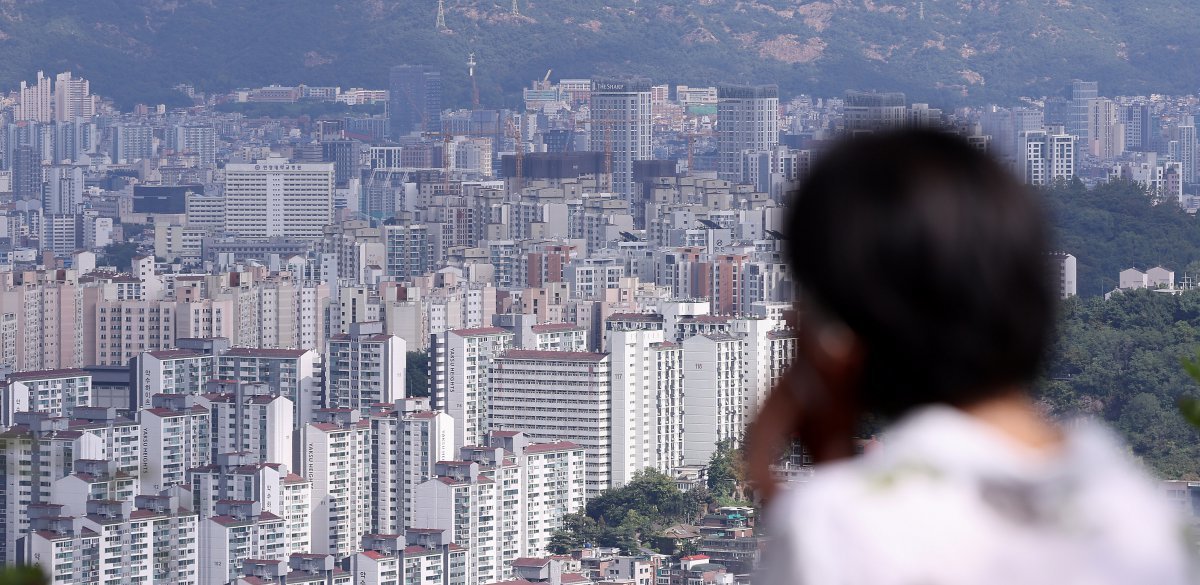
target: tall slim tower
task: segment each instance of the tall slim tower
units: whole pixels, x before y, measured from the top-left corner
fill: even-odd
[[[391,68],[389,79],[389,112],[391,137],[394,141],[415,132],[441,132],[441,73],[422,66],[399,65]]]
[[[443,30],[447,28],[445,21],[444,0],[438,0],[438,7],[436,21],[436,28],[439,30]]]
[[[590,150],[611,153],[612,190],[626,200],[631,200],[634,191],[633,172],[633,161],[652,159],[651,138],[652,134],[650,80],[643,78],[617,79],[594,78],[591,82],[590,94],[592,123],[590,135]]]
[[[742,151],[762,152],[774,148],[779,142],[779,119],[778,88],[774,85],[751,86],[723,85],[718,88],[717,132],[719,156],[719,178],[736,183],[742,181]]]

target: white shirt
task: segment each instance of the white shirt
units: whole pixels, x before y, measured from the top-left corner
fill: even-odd
[[[756,582],[766,585],[945,585],[1180,584],[1196,582],[1192,540],[1183,521],[1106,430],[1088,422],[1069,427],[1062,450],[1052,456],[1034,453],[960,411],[947,407],[926,407],[907,416],[894,426],[884,446],[859,457],[817,468],[813,481],[780,495],[767,511],[768,533],[773,539],[764,559],[764,572]]]

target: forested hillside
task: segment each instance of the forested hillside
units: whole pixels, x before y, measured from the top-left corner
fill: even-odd
[[[70,70],[92,80],[94,92],[115,97],[122,104],[178,100],[169,87],[184,81],[210,91],[270,83],[383,87],[388,64],[425,63],[444,70],[449,105],[470,103],[465,60],[469,51],[477,53],[481,97],[485,105],[514,104],[517,90],[552,67],[561,76],[622,73],[644,74],[665,83],[778,82],[786,91],[836,95],[848,88],[905,90],[915,98],[946,106],[956,102],[1011,101],[1022,95],[1057,94],[1072,77],[1100,80],[1104,92],[1192,92],[1196,82],[1186,73],[1200,57],[1200,41],[1190,26],[1200,18],[1200,4],[1183,0],[1164,0],[1150,4],[1120,0],[629,0],[581,1],[517,0],[518,14],[513,14],[511,0],[446,0],[446,29],[435,28],[437,0],[91,0],[84,2],[10,0],[0,3],[0,87],[13,87],[39,70]]]
[[[1042,400],[1058,415],[1089,414],[1100,416],[1126,437],[1134,453],[1165,478],[1200,479],[1200,432],[1188,425],[1178,411],[1177,402],[1183,396],[1200,396],[1200,388],[1185,372],[1181,360],[1195,356],[1200,347],[1200,289],[1175,295],[1143,290],[1116,294],[1109,298],[1073,299],[1064,303],[1059,337],[1046,379],[1041,385]]]

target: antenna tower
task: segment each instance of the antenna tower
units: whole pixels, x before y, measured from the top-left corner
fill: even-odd
[[[474,73],[476,64],[475,56],[475,52],[470,52],[467,61],[467,65],[469,69],[469,76],[471,81],[472,91],[472,97],[473,109],[479,110],[479,94]]]
[[[519,0],[512,0],[512,4],[511,13],[515,16],[520,16],[519,8],[518,4]]]
[[[924,3],[923,1],[919,3],[919,20],[924,20],[925,16],[925,8]]]
[[[445,20],[444,0],[438,0],[438,7],[436,21],[436,28],[439,30],[444,30],[447,28]]]

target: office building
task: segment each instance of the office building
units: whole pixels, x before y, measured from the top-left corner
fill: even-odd
[[[232,163],[226,166],[225,203],[225,229],[244,238],[286,237],[291,238],[322,238],[323,228],[333,222],[334,163],[290,163],[287,159],[271,157],[254,163]]]
[[[908,114],[905,94],[898,92],[877,93],[875,92],[847,91],[844,98],[843,115],[844,128],[847,132],[884,130],[901,128],[906,125]]]

